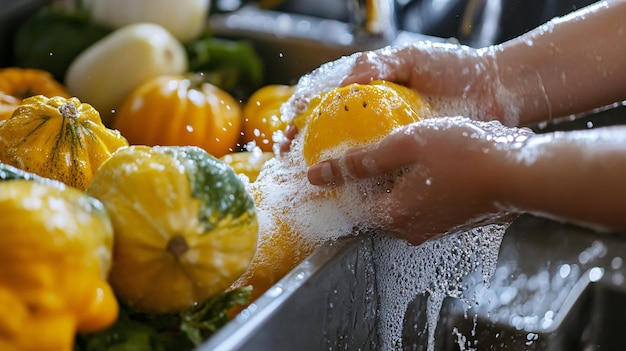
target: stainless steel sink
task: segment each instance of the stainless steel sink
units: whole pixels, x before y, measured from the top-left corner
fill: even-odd
[[[467,299],[446,298],[441,309],[435,335],[435,350],[583,350],[618,349],[622,342],[620,333],[626,323],[626,241],[621,234],[602,234],[578,227],[526,215],[512,223],[505,233],[495,271],[488,287],[484,286],[479,271],[465,277]],[[373,255],[378,237],[364,235],[326,244],[197,350],[381,350],[380,320],[379,316],[381,297],[376,279],[394,272],[377,270]],[[426,350],[427,293],[416,295],[408,305],[403,317],[402,344],[397,347],[401,350]]]
[[[614,333],[615,326],[623,326],[626,314],[618,308],[626,302],[622,257],[626,251],[626,242],[620,235],[602,234],[529,216],[525,216],[513,224],[506,233],[496,271],[488,289],[476,291],[476,299],[469,304],[450,298],[444,302],[437,331],[436,350],[459,350],[459,340],[464,341],[465,349],[498,350],[579,350],[616,349],[621,344],[619,334]],[[423,316],[423,299],[419,296],[407,309],[403,339],[405,350],[419,350],[424,338],[413,326],[419,326]],[[475,278],[468,277],[469,288],[480,287]],[[460,335],[466,336],[467,340],[458,339]]]
[[[221,350],[377,350],[378,340],[376,332],[376,313],[378,300],[376,295],[374,266],[371,258],[372,240],[367,237],[355,237],[327,243],[291,272],[198,349],[198,351]]]

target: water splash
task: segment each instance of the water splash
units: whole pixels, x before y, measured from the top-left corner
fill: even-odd
[[[467,276],[481,269],[484,285],[488,285],[495,270],[500,245],[507,225],[493,224],[435,239],[418,246],[412,246],[401,240],[386,236],[378,236],[374,250],[374,261],[377,266],[376,271],[380,272],[378,283],[380,296],[384,297],[380,309],[381,327],[379,331],[383,342],[382,349],[393,350],[395,345],[401,343],[403,318],[408,305],[416,296],[428,292],[427,311],[428,350],[434,350],[434,335],[443,301],[447,297],[469,300],[471,296],[466,293],[466,287],[463,281]]]

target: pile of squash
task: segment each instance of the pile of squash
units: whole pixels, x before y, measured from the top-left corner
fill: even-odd
[[[10,304],[18,317],[0,324],[0,345],[3,350],[73,350],[75,334],[102,330],[117,321],[117,297],[127,312],[160,315],[177,314],[180,322],[194,319],[179,315],[218,296],[223,297],[227,289],[247,268],[256,250],[258,226],[254,203],[242,180],[228,164],[196,146],[158,146],[130,145],[120,133],[103,125],[96,109],[74,97],[36,95],[23,100],[8,119],[0,121],[0,242],[4,248],[0,256],[0,301]],[[33,339],[27,330],[36,324],[41,337]],[[225,303],[223,310],[246,301],[241,299]],[[206,337],[215,327],[192,334]],[[186,339],[190,349],[196,344]]]
[[[26,111],[28,106],[38,105],[45,106],[41,99],[35,96],[72,98],[70,105],[85,109],[78,119],[62,119],[79,129],[90,119],[92,123],[100,123],[114,139],[125,139],[126,144],[156,146],[175,146],[186,145],[197,146],[232,165],[238,172],[247,175],[253,182],[263,162],[274,155],[274,135],[283,131],[288,124],[280,116],[280,106],[293,94],[294,86],[274,84],[263,86],[251,94],[244,102],[236,100],[231,94],[210,83],[203,81],[198,73],[189,72],[185,75],[159,75],[142,84],[123,99],[109,123],[103,121],[101,112],[90,103],[71,94],[65,85],[56,80],[49,72],[34,68],[0,67],[0,121],[8,120],[15,111],[20,118],[15,118],[4,128],[6,133],[14,133],[10,124],[21,124],[20,120],[27,119],[33,113]],[[15,147],[0,139],[4,149],[0,152],[9,154],[0,159],[4,162],[20,167],[16,161],[11,161],[10,153],[34,152],[34,148]],[[95,168],[100,163],[94,161],[81,164],[82,168]],[[74,150],[84,159],[89,157],[82,148]],[[17,109],[28,99],[28,103],[18,113]],[[21,146],[30,145],[27,140],[20,140]],[[45,124],[46,128],[53,129],[59,125]],[[62,147],[71,147],[71,142],[66,140]],[[116,149],[111,144],[99,147]],[[84,189],[86,184],[71,184]],[[99,122],[94,122],[94,116],[97,112]],[[110,141],[119,147],[121,141]],[[72,168],[65,171],[74,172],[80,171]],[[81,172],[90,172],[94,170],[84,169]],[[55,169],[60,164],[50,164]],[[106,144],[109,140],[100,140]],[[56,149],[48,152],[56,153]]]
[[[192,71],[184,46],[162,26],[152,23],[136,23],[117,28],[76,54],[61,80],[41,67],[0,67],[0,244],[0,306],[11,306],[12,319],[0,322],[0,350],[96,350],[125,334],[130,343],[142,336],[142,344],[160,342],[176,349],[193,348],[227,320],[227,309],[249,303],[249,287],[228,292],[229,286],[246,270],[256,250],[258,226],[253,198],[246,192],[244,174],[252,183],[265,161],[274,156],[272,136],[287,125],[280,117],[280,106],[293,93],[293,86],[269,85],[256,90],[244,100],[207,79],[207,72]],[[116,336],[87,337],[101,330],[110,330]],[[37,329],[38,338],[33,338],[29,325]],[[160,327],[169,330],[166,337],[158,333]],[[137,318],[146,323],[136,327]]]
[[[272,152],[272,132],[284,128],[285,122],[281,121],[274,105],[269,114],[247,115],[242,103],[263,83],[263,64],[252,45],[244,40],[229,40],[213,37],[203,24],[210,2],[205,0],[187,0],[179,3],[163,0],[135,0],[131,3],[124,1],[95,0],[80,3],[82,7],[70,10],[47,6],[26,21],[16,30],[13,66],[39,70],[34,76],[11,78],[10,86],[0,87],[0,92],[10,92],[0,97],[0,120],[5,119],[23,98],[34,95],[74,97],[93,106],[100,114],[104,125],[120,131],[131,144],[156,145],[197,145],[217,157],[258,146],[264,151]],[[276,85],[266,89],[262,99],[283,99],[294,90],[289,86]],[[35,85],[42,87],[35,91],[27,91],[22,87]],[[181,11],[188,11],[190,16],[182,16]]]

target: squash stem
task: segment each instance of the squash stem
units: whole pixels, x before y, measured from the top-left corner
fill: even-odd
[[[184,237],[180,235],[176,235],[169,239],[167,246],[167,250],[175,257],[178,258],[183,255],[183,254],[189,250],[189,246]]]
[[[199,73],[193,72],[195,73],[190,73],[186,74],[186,76],[190,83],[189,87],[190,89],[201,90],[202,90],[203,83],[204,84],[208,82],[206,77],[204,73]]]
[[[23,100],[34,95],[35,95],[34,89],[33,89],[29,87],[24,87],[24,88],[16,90],[14,94],[14,96],[16,96]]]
[[[74,105],[75,104],[69,103],[65,103],[58,108],[59,111],[64,118],[77,118],[78,116],[78,111]]]

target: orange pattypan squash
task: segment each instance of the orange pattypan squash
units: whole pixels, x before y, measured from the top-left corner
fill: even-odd
[[[215,86],[194,77],[186,77],[178,75],[163,75],[144,83],[126,98],[114,116],[112,127],[119,130],[132,145],[165,146],[198,146],[217,158],[235,150],[242,128],[241,106],[230,94]]]
[[[0,69],[0,120],[7,119],[25,98],[37,95],[43,95],[49,97],[58,96],[69,97],[70,95],[62,84],[55,80],[53,76],[49,72],[39,69],[11,67]]]
[[[6,94],[0,91],[0,120],[4,120],[9,118],[12,114],[15,109],[20,105],[22,100],[11,95]]]
[[[25,99],[9,119],[0,122],[0,162],[14,166],[41,176],[57,180],[82,190],[88,186],[95,172],[103,161],[109,158],[112,152],[129,144],[119,132],[106,128],[102,123],[98,112],[91,105],[82,103],[77,98],[47,97],[39,95]]]

